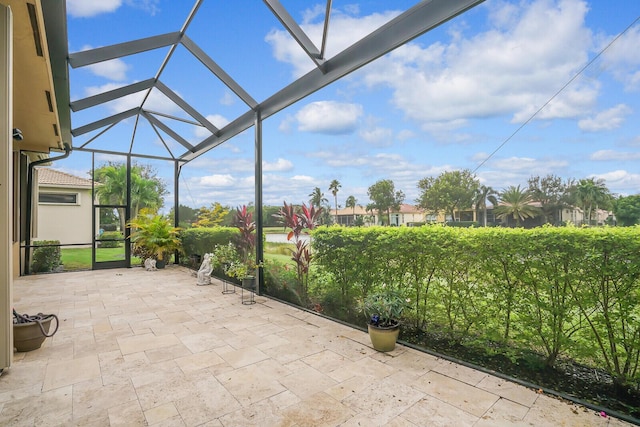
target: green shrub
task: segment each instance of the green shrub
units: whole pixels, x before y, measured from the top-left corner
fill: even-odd
[[[235,239],[238,234],[238,229],[234,227],[211,227],[203,228],[191,228],[183,230],[180,234],[180,238],[182,242],[183,251],[188,257],[192,255],[202,255],[206,253],[211,253],[217,245],[225,245]]]
[[[122,242],[123,236],[121,232],[115,231],[104,231],[99,237],[99,247],[104,248],[117,248],[122,246]],[[116,239],[118,240],[111,240]]]
[[[61,251],[59,246],[44,246],[47,245],[58,245],[61,243],[57,240],[48,240],[46,241],[35,241],[31,244],[34,246],[43,246],[34,248],[33,251],[31,266],[31,271],[35,273],[55,271],[61,264]]]

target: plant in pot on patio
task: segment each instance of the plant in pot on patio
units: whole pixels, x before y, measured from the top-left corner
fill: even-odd
[[[255,289],[255,278],[256,270],[260,265],[255,258],[255,223],[252,218],[252,213],[248,211],[246,206],[237,207],[233,225],[238,228],[239,233],[234,242],[237,252],[238,257],[230,262],[225,269],[225,274],[242,281],[243,288],[251,289]]]
[[[404,310],[409,308],[409,303],[400,290],[391,287],[385,286],[378,292],[367,295],[362,304],[362,308],[365,314],[368,318],[368,331],[373,346],[375,350],[383,352],[392,351],[395,347],[396,342],[399,334],[400,318]]]
[[[141,256],[143,264],[145,258],[150,257],[156,259],[156,268],[163,268],[174,252],[181,249],[181,242],[179,236],[179,228],[172,226],[169,219],[161,215],[143,210],[137,217],[130,221],[127,225],[132,231],[129,237],[133,244],[132,249],[134,255]]]

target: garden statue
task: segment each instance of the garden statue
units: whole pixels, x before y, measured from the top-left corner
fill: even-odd
[[[206,253],[203,258],[203,261],[198,271],[197,276],[197,285],[201,286],[204,285],[209,285],[211,282],[211,277],[210,275],[213,269],[211,260],[212,254]]]
[[[147,258],[144,262],[145,267],[147,271],[155,271],[157,270],[156,265],[156,260],[152,258]]]

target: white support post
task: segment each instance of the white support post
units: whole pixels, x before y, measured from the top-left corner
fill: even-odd
[[[12,299],[13,271],[12,233],[13,227],[12,213],[13,208],[12,203],[13,182],[12,178],[13,140],[12,134],[13,116],[12,108],[13,90],[12,76],[13,72],[12,47],[12,34],[13,30],[11,8],[0,4],[0,370],[10,367],[12,362],[13,354]]]

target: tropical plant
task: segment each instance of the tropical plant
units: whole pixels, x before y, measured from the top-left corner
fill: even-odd
[[[577,204],[582,207],[585,214],[585,219],[590,225],[594,210],[597,211],[599,207],[607,207],[611,204],[612,198],[610,191],[607,188],[604,180],[593,178],[582,179],[574,186],[574,197]]]
[[[532,218],[540,214],[540,209],[530,204],[532,201],[531,194],[526,190],[524,190],[519,186],[510,186],[500,193],[500,198],[501,204],[494,209],[494,211],[498,219],[506,219],[513,218],[516,222],[517,227],[521,226],[521,221],[528,218]]]
[[[367,206],[367,210],[377,210],[382,221],[382,213],[387,212],[387,220],[386,225],[390,224],[390,215],[391,209],[398,211],[405,199],[404,193],[400,190],[396,191],[392,180],[380,180],[368,188],[368,195],[372,202]]]
[[[320,209],[324,203],[328,203],[328,199],[324,196],[324,194],[320,188],[319,187],[315,187],[313,191],[309,194],[310,199],[309,202],[311,206]]]
[[[131,170],[131,198],[130,202],[131,210],[131,215],[134,219],[142,208],[154,210],[159,209],[163,203],[163,197],[166,192],[166,186],[150,165],[132,165]],[[113,205],[126,205],[127,199],[127,165],[115,162],[109,162],[95,169],[93,175],[96,182],[96,194],[100,204]],[[125,208],[117,208],[121,230],[125,229]]]
[[[398,325],[403,311],[410,308],[409,304],[410,300],[406,298],[400,290],[385,285],[381,291],[369,294],[362,303],[362,310],[369,320],[369,324],[379,327],[392,327]]]
[[[537,176],[530,177],[528,181],[528,190],[531,195],[532,200],[539,203],[543,214],[545,223],[557,224],[559,221],[559,214],[562,209],[570,205],[570,190],[573,185],[573,180],[570,179],[563,183],[561,178],[555,175],[550,174],[543,177]]]
[[[193,223],[193,227],[209,227],[220,226],[223,222],[226,216],[229,212],[229,209],[223,206],[218,202],[216,202],[211,204],[210,208],[204,207],[204,206],[199,209],[197,213],[197,220]]]
[[[497,196],[499,194],[490,186],[481,185],[476,191],[474,199],[474,203],[476,208],[476,219],[478,216],[478,210],[482,208],[483,214],[483,226],[486,227],[487,225],[487,199],[495,208],[498,204]]]
[[[334,179],[335,180],[332,180],[329,186],[329,190],[333,195],[334,197],[336,217],[336,221],[337,221],[338,209],[337,198],[337,194],[339,190],[341,187],[341,185],[338,180]]]
[[[293,205],[288,205],[285,201],[283,206],[278,213],[274,215],[284,226],[291,229],[287,236],[288,241],[293,241],[296,249],[291,249],[292,259],[296,264],[297,268],[297,276],[303,301],[307,302],[308,281],[309,269],[311,263],[312,257],[309,247],[309,242],[300,238],[301,234],[314,229],[318,224],[318,218],[322,212],[322,208],[315,209],[314,205],[308,208],[304,202],[299,213],[296,212]]]
[[[253,276],[257,267],[255,248],[255,224],[252,213],[247,210],[247,206],[245,205],[236,209],[236,213],[234,219],[234,226],[238,228],[239,234],[235,240],[235,244],[239,257],[238,261],[230,265],[226,272],[229,276],[240,278]]]
[[[170,220],[166,217],[143,209],[138,216],[125,225],[132,230],[129,238],[133,245],[134,250],[141,249],[145,252],[159,261],[164,261],[170,257],[171,253],[181,249],[182,247],[179,235],[180,229],[171,225]]]
[[[349,195],[351,196],[348,196],[345,202],[345,207],[350,208],[352,208],[352,213],[355,214],[355,209],[357,201],[357,200],[353,195]]]
[[[615,202],[613,208],[614,213],[619,225],[625,226],[629,226],[637,224],[640,224],[640,194],[623,197],[619,197]]]
[[[422,192],[416,202],[421,208],[433,213],[444,211],[446,215],[450,216],[452,221],[456,221],[455,212],[465,209],[471,208],[479,186],[479,182],[469,169],[464,170],[445,171],[436,178],[432,177],[428,177],[419,181],[418,187]]]

